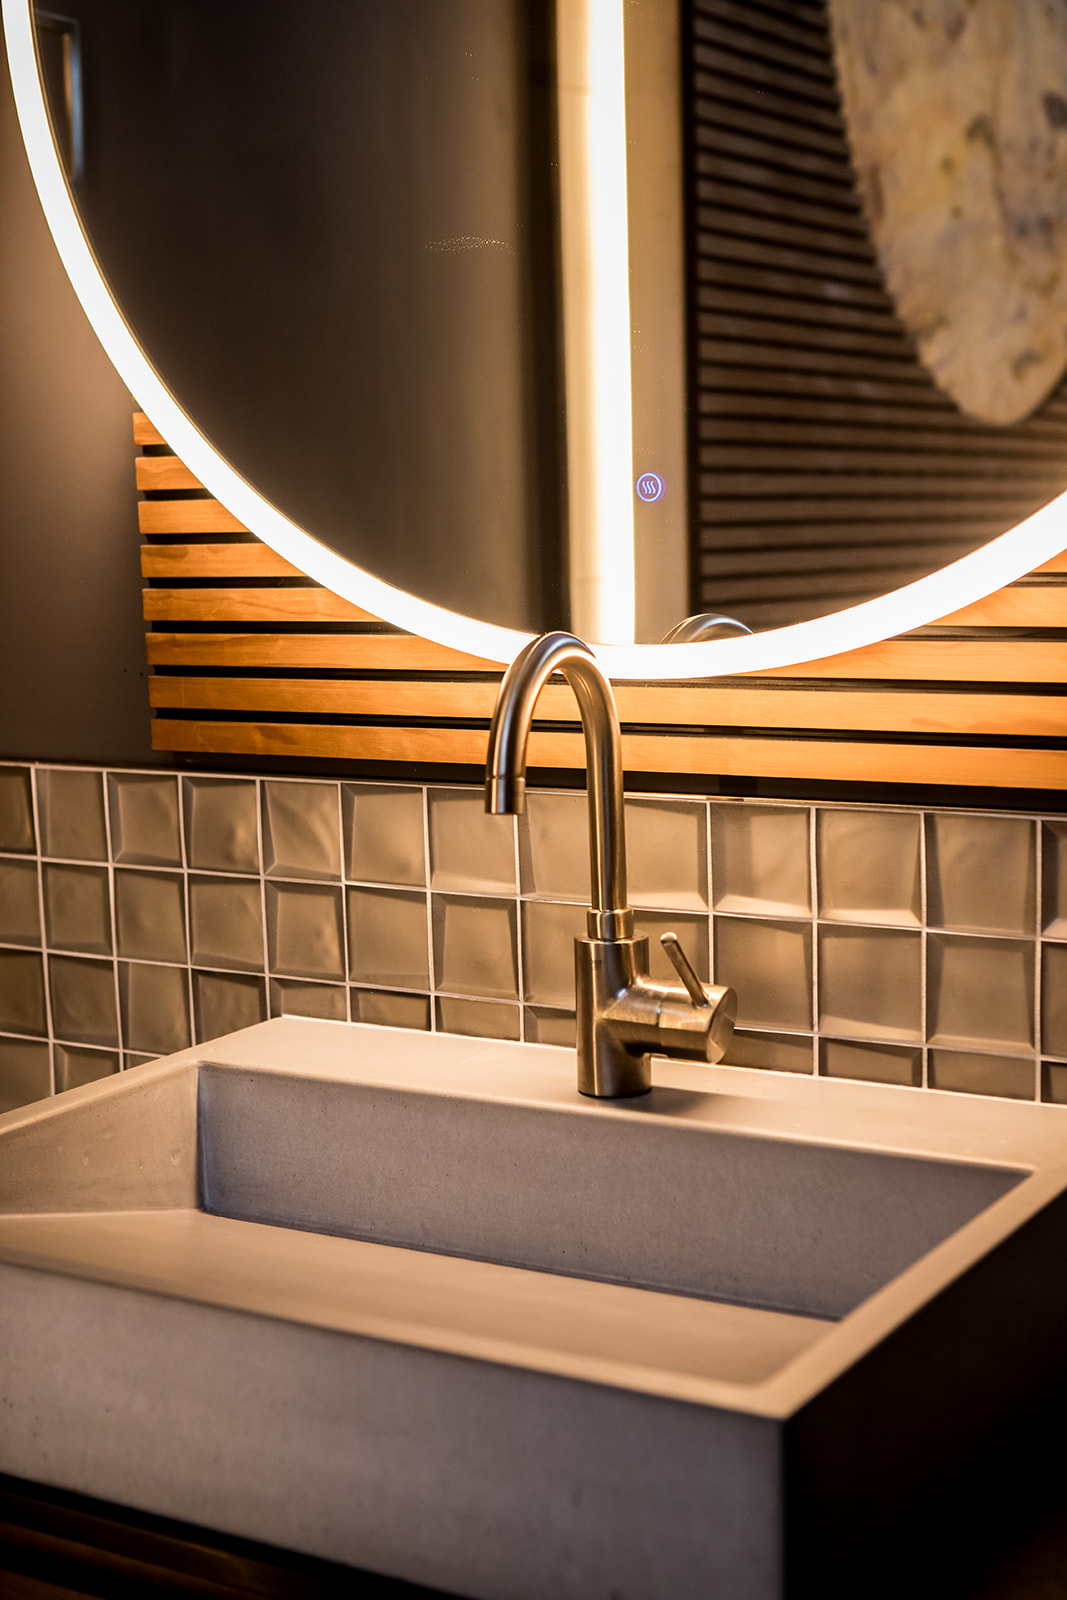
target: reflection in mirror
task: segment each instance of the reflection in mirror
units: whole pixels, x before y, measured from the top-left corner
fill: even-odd
[[[285,512],[367,571],[435,604],[515,627],[540,628],[569,620],[563,561],[582,463],[572,443],[574,376],[564,356],[566,228],[559,215],[555,160],[565,156],[549,5],[505,0],[355,0],[217,8],[199,0],[130,4],[118,39],[105,0],[70,0],[83,37],[87,134],[79,212],[115,296],[162,377],[226,458]],[[615,0],[626,14],[631,299],[639,637],[658,638],[687,612],[726,612],[761,630],[857,605],[978,549],[1064,488],[1067,416],[1057,395],[1017,429],[974,424],[929,378],[887,292],[862,207],[837,87],[829,16],[823,0],[779,0],[771,11],[714,0]],[[893,602],[833,619],[834,638],[799,633],[759,654],[739,638],[707,647],[725,671],[799,660],[916,625],[1026,570],[1058,537],[1046,527],[1022,553],[979,562]],[[688,537],[689,592],[665,614],[641,619],[641,604],[669,565],[662,537],[672,518]],[[657,200],[679,194],[685,146],[686,264],[649,244],[671,233]],[[649,398],[671,343],[671,321],[691,334],[685,371]],[[654,74],[637,72],[639,23],[670,41]],[[666,163],[644,162],[647,127],[668,128]],[[665,652],[647,653],[648,672],[673,676]],[[688,644],[684,671],[701,671]]]
[[[310,0],[296,8],[284,0],[128,0],[70,0],[82,39],[87,140],[77,203],[92,246],[127,320],[174,395],[239,472],[315,537],[391,583],[495,622],[526,628],[546,626],[559,615],[561,495],[548,6],[500,0]]]
[[[1064,52],[1033,47],[1053,8],[1001,0],[933,0],[918,7],[901,0],[837,0],[739,7],[697,0],[691,8],[692,226],[699,342],[694,349],[696,609],[722,610],[760,628],[833,611],[919,578],[1002,534],[1067,487],[1067,402],[1054,376],[1041,381],[1041,366],[1063,361],[1063,316],[1049,363],[1029,362],[1018,342],[1019,307],[993,265],[1014,254],[1021,272],[1046,279],[1048,315],[1064,281],[1059,231],[1067,226],[1066,131],[1051,125],[1044,106],[1066,91]],[[993,204],[988,172],[1003,160],[979,132],[1004,142],[994,108],[1016,106],[1025,91],[1040,116],[1042,183]],[[945,343],[968,364],[970,401],[944,372]],[[1016,407],[1003,352],[1023,359],[1029,400]],[[973,404],[975,389],[997,396],[998,410]],[[966,156],[976,181],[962,182]]]

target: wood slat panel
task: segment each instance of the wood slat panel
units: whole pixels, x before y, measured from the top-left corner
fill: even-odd
[[[989,639],[978,638],[961,640],[904,639],[887,641],[799,666],[769,670],[763,675],[769,678],[861,680],[1006,683],[1067,684],[1067,642]]]
[[[158,633],[146,636],[150,666],[244,671],[325,670],[392,672],[498,672],[500,665],[412,636],[397,634],[332,635],[312,634]],[[1067,641],[1000,640],[979,638],[962,640],[905,639],[888,641],[802,665],[768,670],[759,676],[768,678],[902,681],[1067,684]]]
[[[154,492],[203,489],[203,485],[185,465],[174,455],[142,456],[136,459],[136,485],[139,491]]]
[[[943,618],[936,626],[1051,628],[1067,628],[1067,584],[1043,586],[1032,582],[1000,590]]]
[[[147,653],[150,666],[248,670],[309,669],[387,672],[499,672],[499,664],[453,650],[424,639],[402,634],[303,634],[163,633],[147,634]]]
[[[265,622],[288,623],[331,622],[377,622],[372,614],[325,589],[316,586],[303,588],[260,588],[148,589],[144,591],[144,615],[148,622]]]
[[[259,540],[248,543],[209,544],[163,544],[143,546],[141,552],[141,575],[150,580],[178,581],[184,579],[216,579],[262,577],[302,577],[302,571]]]
[[[334,727],[323,725],[191,722],[157,718],[153,723],[154,749],[262,757],[314,757],[338,760],[431,762],[484,766],[488,738],[485,729]],[[623,735],[624,766],[629,772],[681,773],[695,776],[793,778],[800,772],[819,782],[887,782],[885,747],[880,744],[759,738]],[[910,782],[933,785],[1057,789],[1067,786],[1067,750],[1004,749],[996,752],[948,746],[905,746]],[[528,750],[531,767],[584,767],[584,745],[580,733],[541,732],[534,729]]]
[[[138,506],[139,528],[142,534],[165,536],[169,535],[226,533],[243,534],[250,530],[215,499],[139,501]]]
[[[794,689],[785,686],[757,688],[721,681],[686,685],[619,685],[615,694],[621,721],[628,724],[908,733],[997,737],[1061,737],[1067,727],[1067,695],[984,694],[944,691],[930,692]],[[266,678],[156,676],[150,680],[150,701],[155,709],[246,712],[258,714],[489,719],[496,700],[497,682],[419,681],[415,682]],[[575,720],[578,714],[573,694],[566,685],[549,683],[538,702],[538,716],[545,721]]]
[[[138,448],[153,447],[166,447],[166,441],[145,413],[136,411],[133,418],[134,436],[134,443]]]

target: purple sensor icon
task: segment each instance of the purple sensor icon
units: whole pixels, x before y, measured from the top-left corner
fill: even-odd
[[[635,487],[637,496],[643,502],[652,503],[661,499],[665,492],[665,483],[662,477],[657,473],[649,472],[638,476]]]

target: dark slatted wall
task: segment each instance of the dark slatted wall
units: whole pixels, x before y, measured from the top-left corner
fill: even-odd
[[[991,428],[964,418],[927,376],[883,286],[854,181],[836,86],[825,0],[684,0],[687,51],[692,460],[694,526],[693,610],[726,611],[759,628],[804,619],[883,593],[947,563],[1004,531],[1067,486],[1067,398],[1063,386],[1033,419],[1012,428]]]

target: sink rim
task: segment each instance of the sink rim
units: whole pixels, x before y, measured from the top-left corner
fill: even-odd
[[[199,1066],[368,1085],[459,1099],[475,1098],[563,1110],[582,1116],[662,1120],[665,1114],[680,1137],[699,1137],[702,1130],[1011,1170],[1023,1174],[1017,1184],[857,1306],[771,1376],[753,1384],[634,1370],[615,1360],[616,1376],[567,1360],[538,1360],[502,1350],[476,1357],[769,1417],[787,1419],[1067,1187],[1067,1153],[1057,1106],[976,1101],[903,1088],[762,1073],[757,1069],[699,1068],[656,1062],[660,1086],[668,1094],[685,1093],[686,1115],[671,1114],[665,1095],[619,1104],[588,1101],[574,1089],[573,1050],[283,1017],[0,1116],[0,1142],[22,1128],[60,1117],[77,1105],[107,1103],[158,1082],[197,1075]],[[0,1262],[120,1284],[119,1267],[79,1271],[76,1264],[60,1265],[55,1250],[26,1248],[10,1236],[33,1216],[59,1218],[69,1212],[0,1213]],[[177,1274],[169,1287],[129,1281],[125,1286],[270,1317],[278,1312],[190,1293]],[[428,1330],[413,1325],[386,1335],[365,1328],[362,1335],[425,1345]],[[380,1064],[356,1060],[359,1037],[390,1042]],[[463,1353],[447,1330],[433,1329],[431,1347]],[[581,1299],[595,1279],[557,1279],[584,1286],[574,1293]],[[657,1292],[604,1284],[617,1293],[647,1295]],[[279,1228],[298,1239],[331,1237]],[[531,1269],[503,1266],[497,1271],[529,1273]],[[426,1251],[436,1261],[456,1259]],[[374,1251],[397,1247],[363,1244]]]

